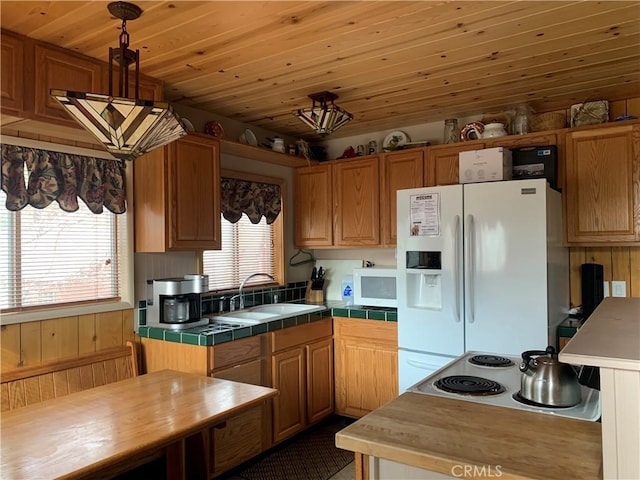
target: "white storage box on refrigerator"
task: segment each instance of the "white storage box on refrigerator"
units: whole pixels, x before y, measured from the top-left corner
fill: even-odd
[[[510,149],[500,147],[468,151],[459,153],[459,184],[511,180],[512,175],[512,153]]]

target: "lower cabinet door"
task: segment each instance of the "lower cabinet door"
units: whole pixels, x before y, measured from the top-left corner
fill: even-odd
[[[317,422],[330,415],[334,412],[334,397],[333,340],[330,338],[306,345],[307,388],[307,416],[308,424],[312,424]]]
[[[306,413],[306,390],[304,356],[304,348],[302,346],[272,355],[272,371],[273,387],[280,392],[274,399],[273,407],[273,442],[277,443],[304,429]]]
[[[224,422],[211,429],[211,458],[210,467],[212,475],[218,475],[260,454],[263,450],[263,439],[261,434],[263,426],[263,405],[261,404],[245,410],[231,417]]]

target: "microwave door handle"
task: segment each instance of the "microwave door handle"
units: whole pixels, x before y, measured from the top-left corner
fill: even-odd
[[[460,226],[461,220],[459,215],[455,215],[455,221],[454,246],[455,250],[454,255],[454,271],[455,293],[455,322],[460,323],[460,301],[461,303],[460,294],[460,258],[461,250],[460,246],[461,232]]]
[[[472,214],[467,216],[466,241],[467,250],[466,261],[466,273],[465,278],[467,279],[468,293],[466,305],[469,305],[469,317],[468,323],[474,323],[475,320],[474,315],[474,277],[473,279],[474,271],[474,259],[473,255],[474,247],[474,237],[475,233],[474,228],[474,223]]]

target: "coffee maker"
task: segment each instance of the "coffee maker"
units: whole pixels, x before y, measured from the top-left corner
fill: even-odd
[[[180,278],[171,278],[148,280],[147,284],[151,289],[147,304],[147,325],[175,330],[181,330],[209,324],[209,319],[201,317],[201,294],[208,291],[208,275],[191,274]]]

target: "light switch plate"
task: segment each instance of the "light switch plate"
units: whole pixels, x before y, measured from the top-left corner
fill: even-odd
[[[612,296],[615,297],[626,297],[626,282],[624,281],[612,281]]]

